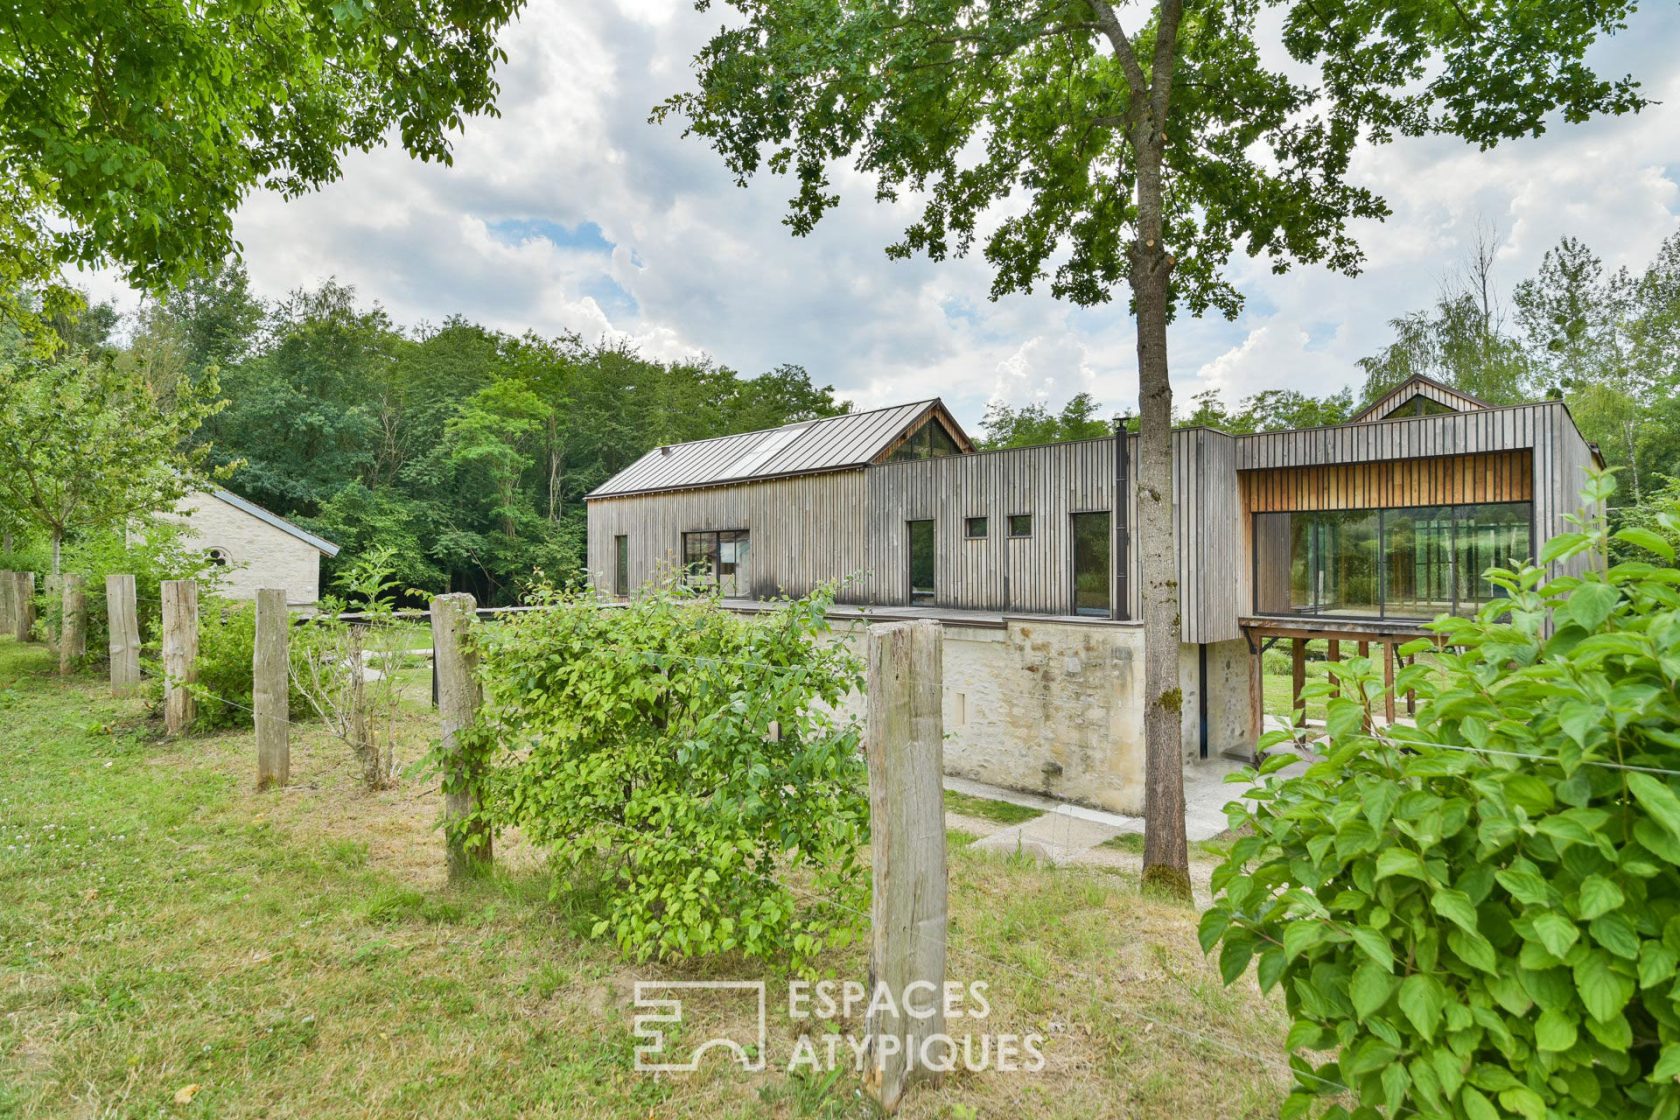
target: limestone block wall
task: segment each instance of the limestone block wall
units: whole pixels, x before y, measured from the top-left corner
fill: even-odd
[[[193,548],[220,549],[228,559],[219,593],[234,599],[253,599],[258,588],[285,588],[289,605],[311,605],[319,600],[319,552],[309,544],[207,493],[193,493],[184,498],[172,518],[188,526],[187,543]]]
[[[1008,616],[1004,628],[968,627],[947,623],[943,629],[945,769],[950,774],[1135,816],[1143,811],[1144,761],[1142,690],[1143,654],[1141,626]],[[1208,662],[1209,755],[1215,757],[1230,746],[1254,745],[1246,643],[1239,640],[1210,644]],[[1187,763],[1198,758],[1200,741],[1199,664],[1196,645],[1185,645],[1181,657],[1181,688],[1184,698],[1184,752]],[[837,621],[836,633],[864,655],[863,623]]]

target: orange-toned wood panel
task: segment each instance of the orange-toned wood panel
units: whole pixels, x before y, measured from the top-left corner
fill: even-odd
[[[1245,508],[1252,512],[1422,506],[1533,500],[1532,452],[1525,450],[1459,456],[1242,471],[1240,475]]]

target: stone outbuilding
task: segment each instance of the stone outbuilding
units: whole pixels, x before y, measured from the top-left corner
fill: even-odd
[[[187,526],[186,545],[208,551],[213,561],[224,568],[220,593],[231,599],[252,599],[259,588],[284,588],[290,605],[305,606],[318,602],[320,591],[320,558],[336,556],[339,546],[305,530],[290,521],[224,488],[189,494],[167,518]]]

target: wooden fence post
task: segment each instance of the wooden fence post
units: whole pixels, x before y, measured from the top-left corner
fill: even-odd
[[[1295,638],[1292,642],[1292,710],[1304,718],[1306,704],[1302,694],[1305,683],[1305,658],[1306,644],[1303,639]]]
[[[35,621],[35,576],[33,572],[14,572],[14,635],[19,642],[30,641]]]
[[[114,696],[128,696],[137,689],[141,679],[139,661],[140,646],[135,575],[129,574],[109,574],[106,579],[107,616],[111,690]]]
[[[872,939],[870,978],[871,1009],[866,1027],[872,1057],[864,1079],[886,1111],[893,1112],[913,1081],[937,1079],[919,1053],[924,1040],[944,1032],[942,997],[946,963],[947,879],[943,800],[942,641],[940,625],[930,619],[871,625],[868,638],[866,747],[870,789],[873,866]],[[890,1008],[873,997],[883,985],[891,993]]]
[[[59,675],[68,675],[86,652],[86,604],[85,577],[78,573],[65,573],[62,578],[60,639],[59,644]]]
[[[16,573],[9,570],[0,570],[0,634],[12,635],[15,629],[14,612],[14,602],[16,595]]]
[[[1395,664],[1394,643],[1388,642],[1383,645],[1384,657],[1384,708],[1386,721],[1391,727],[1396,720],[1395,701]]]
[[[162,648],[165,677],[165,724],[168,735],[180,734],[191,722],[195,714],[195,700],[188,686],[196,681],[196,659],[198,643],[198,609],[196,580],[162,581],[161,588],[163,629]]]
[[[453,593],[434,598],[431,603],[431,624],[434,647],[433,660],[437,682],[437,704],[442,730],[442,752],[444,759],[446,856],[449,877],[453,882],[478,874],[493,864],[492,837],[489,829],[482,821],[464,831],[458,824],[477,809],[474,775],[461,772],[459,733],[472,724],[482,695],[474,675],[477,658],[466,646],[466,632],[476,617],[476,601],[470,593]]]
[[[285,589],[259,589],[256,596],[253,653],[253,717],[257,749],[257,788],[283,787],[289,782],[289,724],[288,641],[290,624]]]

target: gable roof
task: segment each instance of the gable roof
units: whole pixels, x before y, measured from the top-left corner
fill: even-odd
[[[230,491],[218,487],[211,491],[212,495],[223,502],[276,528],[311,546],[329,558],[336,556],[340,550],[339,546],[305,530],[286,519]]]
[[[1351,423],[1364,423],[1383,419],[1415,397],[1421,396],[1459,412],[1471,411],[1493,407],[1490,403],[1425,375],[1414,373],[1352,418]]]
[[[585,496],[591,499],[864,467],[875,462],[926,421],[941,424],[964,452],[972,451],[973,444],[938,398],[901,405],[789,424],[782,427],[654,448]]]

